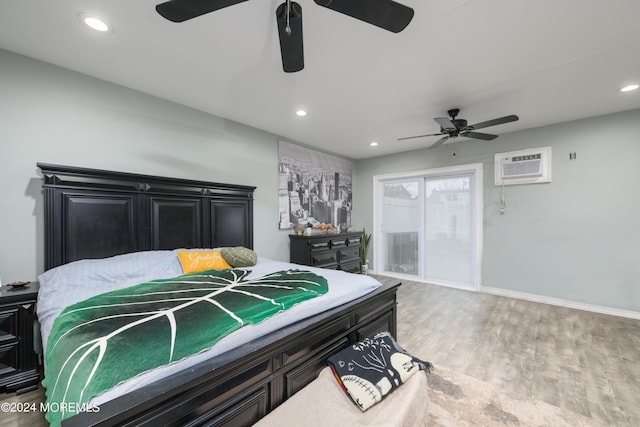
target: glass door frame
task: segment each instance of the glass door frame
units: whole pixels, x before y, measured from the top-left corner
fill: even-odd
[[[463,165],[378,175],[373,176],[373,229],[372,233],[373,245],[373,273],[403,279],[477,291],[481,287],[482,267],[483,227],[483,163]],[[462,286],[446,281],[428,280],[422,279],[424,260],[420,259],[420,266],[421,276],[410,275],[386,271],[384,269],[384,246],[375,242],[382,242],[384,197],[383,193],[384,183],[406,180],[452,176],[460,175],[467,174],[472,176],[471,182],[473,187],[472,195],[473,199],[473,247],[472,276],[470,286]],[[421,238],[419,245],[420,252],[424,253],[425,239]],[[420,235],[424,235],[423,230]]]

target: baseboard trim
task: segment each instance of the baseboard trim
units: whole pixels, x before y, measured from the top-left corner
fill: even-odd
[[[438,283],[431,281],[426,281],[412,276],[400,274],[393,274],[385,271],[382,275],[395,278],[402,280],[409,280],[413,282],[447,287],[472,292],[477,292],[540,303],[574,309],[627,318],[640,320],[640,312],[597,305],[534,294],[485,286],[481,286],[476,290],[464,287],[446,283]],[[375,275],[380,273],[374,270],[370,270],[369,273]]]
[[[558,298],[526,293],[522,292],[490,287],[481,286],[479,292],[500,296],[524,300],[575,309],[616,316],[640,320],[640,312],[597,305],[579,302]]]

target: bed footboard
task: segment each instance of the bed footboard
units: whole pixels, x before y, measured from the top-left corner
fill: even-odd
[[[376,332],[388,331],[396,337],[397,305],[396,294],[400,283],[385,285],[368,295],[352,302],[289,326],[181,372],[101,405],[99,412],[79,414],[64,421],[64,427],[79,426],[122,425],[229,426],[252,425],[314,379],[326,364],[326,359],[332,354]]]

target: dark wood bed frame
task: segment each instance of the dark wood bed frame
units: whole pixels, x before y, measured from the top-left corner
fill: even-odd
[[[180,372],[103,404],[99,411],[79,414],[64,421],[62,426],[169,425],[245,426],[253,424],[315,378],[331,354],[376,332],[389,331],[396,337],[396,294],[399,283],[385,286],[364,297],[283,328]],[[242,246],[253,248],[253,187],[205,182],[37,163],[43,174],[45,221],[45,262],[48,269],[79,259],[106,257],[135,251],[197,247]]]

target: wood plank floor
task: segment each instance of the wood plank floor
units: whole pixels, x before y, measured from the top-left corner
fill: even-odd
[[[640,320],[636,320],[426,284],[403,281],[398,298],[399,303],[398,342],[407,350],[437,366],[443,366],[530,398],[543,401],[590,417],[594,416],[612,426],[640,426]],[[391,279],[377,277],[383,282]]]
[[[613,426],[640,426],[640,320],[635,320],[431,285],[404,281],[398,296],[399,305],[398,342],[410,352],[438,366],[446,367],[522,395],[568,409],[586,416],[595,416]],[[41,413],[0,414],[0,426],[47,426]],[[42,389],[18,396],[7,394],[0,395],[0,401],[41,402],[43,397]],[[396,280],[377,276],[382,282]]]

